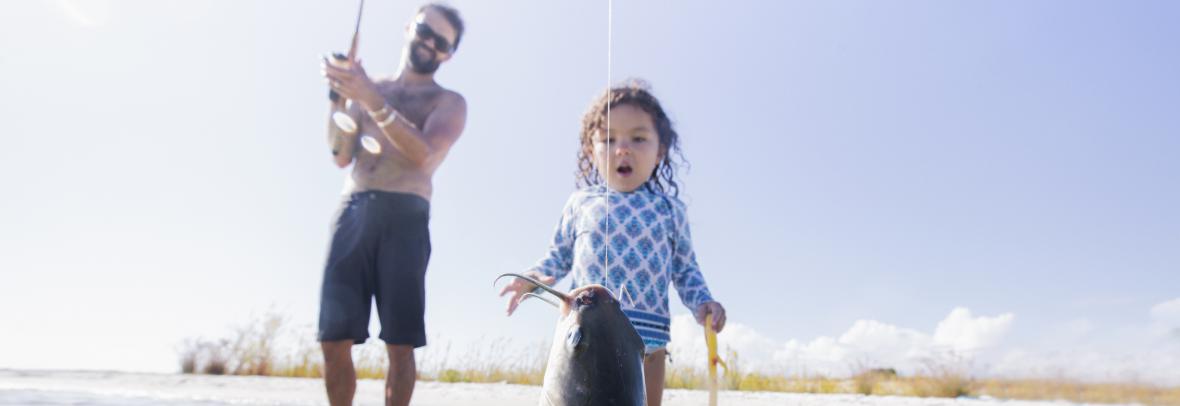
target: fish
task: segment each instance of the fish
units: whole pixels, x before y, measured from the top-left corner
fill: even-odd
[[[506,273],[497,278],[516,277],[532,283],[537,289],[521,298],[536,297],[558,308],[559,315],[547,361],[539,406],[599,405],[644,406],[646,399],[643,368],[645,349],[643,341],[621,308],[619,300],[604,286],[596,284],[579,287],[566,294],[525,275]],[[560,300],[552,301],[541,296],[540,292],[548,292]]]

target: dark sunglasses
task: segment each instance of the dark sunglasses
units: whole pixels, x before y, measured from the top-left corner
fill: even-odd
[[[415,30],[417,38],[424,40],[427,39],[433,39],[433,48],[437,51],[443,53],[450,53],[454,50],[452,44],[443,37],[437,33],[428,25],[423,22],[418,22],[416,25]]]

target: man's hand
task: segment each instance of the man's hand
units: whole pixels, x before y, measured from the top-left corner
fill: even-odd
[[[508,302],[507,315],[511,315],[517,307],[522,297],[535,289],[535,285],[528,281],[518,278],[513,278],[512,282],[504,287],[500,293],[501,297],[510,292],[513,293]],[[551,285],[556,282],[556,278],[552,276],[547,276],[535,271],[525,272],[524,275],[531,277],[547,285]]]
[[[342,65],[334,65],[327,57],[323,57],[321,66],[323,74],[328,81],[331,88],[343,97],[359,103],[368,111],[378,110],[384,106],[385,100],[378,92],[375,83],[369,77],[365,71],[360,60]]]
[[[713,314],[713,330],[718,333],[722,331],[726,321],[726,312],[724,308],[719,302],[712,301],[701,304],[694,312],[694,316],[699,325],[704,326],[706,314]]]

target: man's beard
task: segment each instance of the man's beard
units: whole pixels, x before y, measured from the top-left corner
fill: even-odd
[[[415,41],[410,49],[409,58],[410,64],[413,71],[420,74],[433,74],[439,68],[440,64],[438,60],[438,54],[421,42]],[[431,56],[427,59],[421,58],[418,51],[419,47],[423,49]]]

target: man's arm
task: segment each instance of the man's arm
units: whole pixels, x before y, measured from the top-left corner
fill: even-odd
[[[333,66],[325,58],[322,68],[333,87],[341,96],[351,98],[355,104],[360,104],[372,117],[382,135],[409,161],[420,168],[436,168],[463,130],[466,118],[466,103],[463,97],[453,92],[446,92],[433,111],[426,119],[421,130],[398,114],[392,121],[387,120],[394,111],[382,109],[388,104],[377,90],[375,85],[368,76],[359,60],[345,68]]]
[[[464,98],[455,92],[448,92],[424,122],[423,128],[419,129],[395,111],[389,114],[397,114],[393,122],[385,126],[378,125],[379,130],[403,155],[417,166],[424,168],[437,168],[451,147],[461,134],[465,126],[467,105]],[[386,119],[388,115],[373,117],[374,121],[380,122]]]
[[[334,103],[329,111],[328,124],[328,142],[335,164],[340,168],[345,168],[353,161],[358,137],[356,132],[349,134],[340,129],[334,122],[331,116],[339,110]],[[360,122],[359,111],[354,104],[347,112],[358,124]]]

